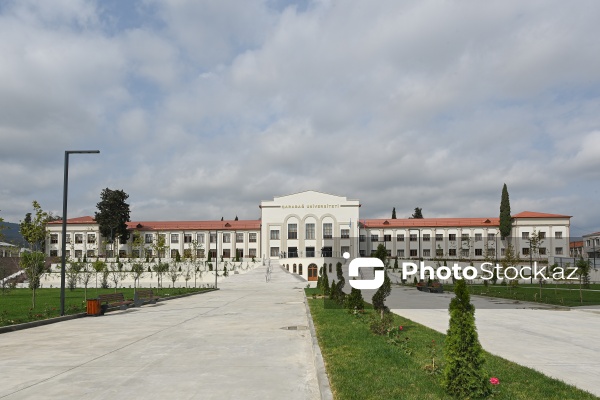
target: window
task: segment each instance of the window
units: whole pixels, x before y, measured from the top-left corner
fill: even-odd
[[[192,236],[191,232],[190,234],[185,233],[187,234],[184,234],[184,243],[192,243]]]
[[[501,256],[505,256],[506,250],[507,249],[503,248],[501,250]]]
[[[279,240],[279,230],[271,230],[270,233],[270,239],[273,240]]]
[[[417,257],[417,250],[415,249],[411,249],[410,252],[410,256],[413,257]]]
[[[344,239],[348,239],[350,236],[350,230],[348,229],[341,229],[341,238]]]
[[[71,236],[72,235],[68,234],[67,233],[65,242],[68,244],[72,243],[71,242]]]
[[[75,250],[75,258],[81,258],[83,254],[82,250]]]
[[[555,232],[555,239],[562,239],[562,232]]]
[[[157,254],[159,258],[165,258],[166,252],[166,250],[164,249],[162,249],[157,252],[159,254]]]
[[[384,242],[391,242],[391,234],[384,234]]]
[[[197,243],[200,244],[204,243],[205,239],[204,233],[198,233],[196,236]]]
[[[190,249],[184,249],[183,253],[183,257],[188,259],[191,258],[192,254],[192,250]]]
[[[257,238],[257,234],[254,232],[250,233],[249,234],[249,243],[256,243]]]
[[[199,258],[204,258],[205,256],[205,250],[203,249],[196,249],[196,256]]]
[[[430,240],[430,234],[423,234],[423,241],[425,242],[429,242]]]
[[[83,243],[83,234],[75,234],[75,242],[76,244],[80,244]]]
[[[90,244],[95,244],[96,242],[96,235],[94,234],[88,234],[87,237],[87,243]]]
[[[229,233],[223,233],[222,240],[223,238],[223,243],[231,243],[231,234]]]
[[[305,252],[306,250],[306,257],[315,257],[315,247],[306,247]]]
[[[524,256],[528,256],[530,252],[529,250],[530,250],[527,246],[526,248],[522,248],[522,253]]]
[[[140,258],[140,253],[139,249],[135,249],[133,250],[132,251],[132,257],[135,258]]]
[[[469,249],[461,249],[461,256],[464,257],[468,257],[469,255]]]
[[[540,255],[546,255],[546,248],[544,247],[540,247],[538,250]]]
[[[145,253],[146,257],[151,258],[153,255],[152,249],[145,249]]]
[[[57,257],[58,255],[58,250],[50,250],[50,256],[53,257]]]
[[[558,255],[562,255],[563,253],[563,248],[561,247],[556,247],[555,250],[555,254]]]
[[[231,258],[231,250],[229,249],[223,249],[223,258]]]
[[[539,236],[538,234],[539,239],[545,239],[546,237],[546,232],[539,232]]]
[[[179,243],[179,234],[171,234],[171,243],[175,243],[173,244]]]
[[[216,243],[217,239],[217,237],[216,233],[210,233],[209,239],[210,241],[210,243]]]
[[[313,223],[307,223],[305,226],[306,233],[305,238],[308,239],[315,239],[315,224]]]
[[[177,256],[179,253],[180,252],[176,249],[172,249],[170,253],[170,257],[174,259],[178,257]]]
[[[443,234],[440,234],[436,233],[436,241],[443,241]]]
[[[456,234],[449,234],[449,241],[456,241]]]
[[[251,248],[249,249],[248,250],[248,256],[251,258],[256,257],[256,250],[255,248]]]
[[[360,257],[365,257],[366,255],[366,251],[364,250],[359,250],[359,253]]]
[[[457,254],[456,249],[449,249],[449,256],[456,256]]]
[[[58,242],[58,234],[51,234],[50,237],[50,243],[55,244],[59,243]]]
[[[342,257],[345,252],[350,253],[350,247],[348,246],[341,246],[341,253]]]
[[[288,224],[288,239],[297,239],[297,224]]]
[[[496,252],[495,253],[495,248],[488,248],[487,251],[488,256],[493,256],[491,257],[495,256]]]
[[[387,257],[391,257],[391,248],[390,250],[386,250]]]
[[[378,240],[379,236],[376,234],[372,234],[371,237],[371,241],[374,242],[378,242]]]
[[[404,239],[405,237],[405,235],[403,234],[397,234],[397,241],[402,242],[406,239]]]
[[[242,233],[236,233],[236,243],[243,243],[244,241],[244,234]]]
[[[410,239],[408,240],[412,241],[410,242],[417,241],[417,234],[410,234]]]
[[[119,250],[119,256],[120,258],[124,258],[127,257],[127,253],[126,250]]]
[[[127,239],[125,239],[121,237],[119,239],[119,243],[122,244],[127,244]]]
[[[70,258],[70,250],[65,250],[65,256],[66,258]],[[107,257],[111,257],[113,256],[109,256]]]
[[[475,249],[475,256],[482,256],[483,254],[482,249]]]
[[[152,244],[153,242],[153,235],[151,234],[145,234],[145,244]]]
[[[270,256],[273,257],[278,257],[279,255],[279,247],[271,247],[270,250]]]
[[[366,236],[361,234],[360,236],[359,234],[359,241],[361,242],[365,242],[366,240]]]
[[[404,257],[405,255],[405,250],[403,249],[398,249],[397,252],[397,257]]]
[[[436,257],[442,257],[443,255],[443,249],[436,249]]]
[[[461,241],[468,241],[469,239],[469,234],[462,233],[461,236]]]
[[[529,232],[522,232],[522,239],[529,239]]]
[[[495,239],[495,234],[491,233],[488,233],[487,237],[488,241],[496,240]]]
[[[430,249],[423,249],[423,257],[430,257],[431,253]]]
[[[332,223],[324,223],[323,226],[323,238],[326,239],[331,239],[332,237],[333,228],[332,227]]]
[[[482,234],[480,233],[476,233],[475,236],[475,241],[482,241]]]

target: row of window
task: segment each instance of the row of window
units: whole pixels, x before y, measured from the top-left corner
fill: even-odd
[[[315,223],[305,223],[305,239],[309,240],[313,240],[316,238],[315,231]],[[298,224],[288,224],[287,239],[298,239]],[[323,239],[331,239],[333,236],[333,223],[323,223]],[[280,240],[280,230],[276,229],[272,229],[270,232],[270,240]],[[350,238],[350,229],[341,229],[340,234],[341,238]]]
[[[154,243],[154,234],[148,233],[144,235],[144,244],[150,244]],[[96,233],[87,233],[87,244],[96,244]],[[175,244],[180,243],[180,234],[175,233],[170,235],[170,243]],[[248,235],[248,243],[257,243],[257,232],[250,232]],[[82,244],[84,241],[84,234],[80,234],[76,233],[74,244]],[[193,243],[193,234],[183,234],[183,243]],[[231,243],[232,236],[231,233],[223,233],[222,235],[223,243]],[[244,233],[235,233],[235,243],[244,243]],[[197,243],[201,244],[204,243],[205,237],[205,233],[198,233],[196,236]],[[58,234],[50,234],[50,244],[58,244]],[[165,244],[167,241],[167,234],[159,234],[158,236]],[[209,238],[211,243],[216,243],[216,234],[211,233]],[[66,243],[71,243],[71,234],[66,234]],[[126,244],[126,241],[120,240],[120,244]]]
[[[146,249],[143,253],[139,250],[136,249],[131,252],[131,258],[141,258],[145,257],[149,258],[156,257],[163,258],[167,255],[165,250],[154,253],[152,249]],[[85,252],[86,257],[104,257],[112,258],[114,254],[113,250],[106,250],[106,255],[97,255],[95,250],[88,250]],[[183,258],[192,258],[192,249],[184,249],[183,254]],[[231,258],[231,249],[223,249],[222,254],[222,258]],[[196,249],[196,256],[199,258],[205,258],[205,253],[204,249]],[[74,250],[74,258],[82,258],[84,254],[83,250]],[[256,249],[248,249],[248,258],[256,257]],[[173,248],[170,252],[170,258],[176,258],[179,253],[179,251]],[[127,250],[118,250],[119,257],[123,258],[128,257]],[[242,258],[244,257],[244,253],[243,249],[236,249],[236,257]],[[50,250],[50,256],[54,257],[58,257],[58,250]],[[211,249],[211,257],[216,258],[217,254],[215,249]],[[65,254],[68,259],[71,255],[70,250],[66,250]]]
[[[460,249],[460,253],[462,257],[470,257],[470,249]],[[422,249],[422,257],[431,257],[431,249]],[[406,253],[404,249],[397,249],[397,257],[402,258],[406,256]],[[412,249],[408,251],[410,257],[418,257],[418,249]],[[448,249],[448,256],[454,257],[458,255],[457,249]],[[474,256],[484,256],[483,249],[474,249]],[[555,247],[555,255],[563,255],[563,247]],[[436,249],[435,253],[436,257],[444,257],[443,249]],[[494,257],[496,253],[494,248],[489,248],[487,255],[491,257]],[[540,255],[546,255],[548,249],[541,247],[538,250]],[[529,256],[529,248],[522,248],[522,256]],[[361,249],[360,253],[362,257],[366,256],[366,251]],[[501,251],[501,256],[505,256],[506,249],[502,248]],[[391,250],[387,250],[388,256],[391,256]]]
[[[383,242],[392,242],[392,234],[383,234]],[[474,241],[483,241],[483,233],[475,233],[474,237]],[[423,242],[427,242],[431,241],[431,234],[423,234],[421,239]],[[471,239],[470,234],[463,233],[461,236],[461,241],[467,241]],[[371,234],[371,242],[379,242],[379,234]],[[396,240],[399,242],[405,241],[405,234],[397,234]],[[448,234],[448,241],[457,241],[457,234]],[[409,234],[409,241],[418,241],[418,235],[416,234]],[[435,241],[443,241],[444,238],[443,234],[435,234]],[[487,233],[487,240],[495,240],[497,234]],[[529,239],[529,232],[522,232],[522,239]],[[562,239],[562,232],[555,232],[555,239]],[[545,232],[539,232],[539,239],[542,240],[546,238]],[[366,241],[366,235],[360,235],[358,239],[362,242]]]
[[[87,243],[90,244],[95,244],[96,242],[96,234],[92,233],[88,233],[87,236]],[[84,240],[84,234],[75,234],[75,243],[78,244],[82,244]],[[50,234],[50,243],[53,244],[57,244],[58,242],[58,234]],[[67,234],[66,237],[66,243],[71,243],[71,234]]]

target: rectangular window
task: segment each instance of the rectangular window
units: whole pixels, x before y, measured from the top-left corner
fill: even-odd
[[[86,253],[86,257],[90,258],[95,257],[95,250],[87,250]]]
[[[391,257],[391,250],[386,250],[387,256],[387,257]]]
[[[555,232],[555,239],[562,239],[562,232]]]
[[[556,247],[555,250],[555,254],[558,255],[562,255],[563,253],[563,248],[561,247]]]
[[[350,230],[348,229],[341,229],[341,238],[344,239],[349,239],[350,235]]]
[[[252,248],[248,249],[249,254],[247,255],[251,258],[256,257],[256,250],[255,248]]]
[[[288,224],[288,239],[297,239],[297,224]]]
[[[405,239],[405,235],[403,234],[397,234],[397,241],[402,242],[404,242]]]
[[[342,255],[347,252],[348,253],[350,253],[350,247],[348,246],[341,246],[341,255]]]
[[[482,241],[482,234],[480,233],[476,233],[475,236],[475,241]]]
[[[159,258],[165,258],[166,254],[166,250],[164,249],[157,251],[158,254],[157,254]]]
[[[539,232],[538,237],[539,235],[539,239],[545,239],[546,237],[546,232]]]
[[[152,244],[153,242],[153,234],[145,234],[145,244]]]
[[[145,253],[146,257],[150,258],[154,256],[153,255],[152,249],[145,249]]]
[[[469,255],[469,249],[461,249],[461,256],[464,257],[468,257]]]
[[[231,258],[231,250],[229,249],[223,249],[223,258]]]
[[[273,240],[279,240],[279,230],[271,230],[270,233],[270,239]]]
[[[417,250],[415,249],[411,249],[410,252],[410,257],[417,257]]]
[[[443,234],[439,234],[437,233],[435,234],[436,240],[437,241],[443,241]]]
[[[249,232],[249,243],[256,243],[257,238],[257,234],[255,232],[251,232],[250,234]]]
[[[192,236],[191,232],[190,234],[185,233],[187,234],[184,234],[184,243],[192,243]]]
[[[81,258],[83,254],[82,250],[75,250],[75,258]]]
[[[462,233],[461,236],[461,241],[468,241],[469,239],[469,234]]]
[[[384,242],[391,242],[391,234],[384,234]]]
[[[67,244],[70,244],[71,242],[71,235],[69,234],[66,235],[66,240],[65,240]]]
[[[448,239],[449,237],[449,241],[456,241],[456,234],[449,234]]]
[[[417,234],[410,234],[410,241],[412,242],[417,241]]]
[[[83,243],[83,234],[75,234],[75,242],[76,244],[80,244]]]
[[[270,256],[273,257],[279,257],[279,247],[271,247],[270,250]]]
[[[244,233],[236,233],[236,243],[243,243],[244,241]]]
[[[364,235],[359,235],[359,242],[365,242],[366,240],[366,236]]]
[[[197,233],[196,238],[198,244],[203,244],[205,240],[205,238],[204,233]]]
[[[50,250],[50,257],[57,257],[58,255],[58,250]]]
[[[507,249],[503,248],[501,250],[501,256],[505,256],[506,250]]]
[[[323,238],[326,239],[331,239],[333,234],[333,228],[331,223],[324,223],[323,226]]]
[[[205,250],[203,249],[196,249],[196,256],[199,258],[204,258],[205,256]]]
[[[542,255],[546,255],[546,249],[545,247],[541,247],[537,250],[539,250],[539,254]]]
[[[423,257],[430,257],[431,254],[430,249],[423,249]]]
[[[171,258],[175,259],[179,253],[180,252],[176,249],[172,249],[170,255]]]
[[[530,250],[527,246],[526,248],[522,248],[522,253],[524,256],[528,256],[530,252],[528,251]]]
[[[140,258],[140,251],[139,249],[135,249],[133,250],[132,251],[132,257],[135,258]]]
[[[178,243],[179,243],[179,234],[171,234],[171,243],[175,244]]]
[[[96,242],[96,235],[94,234],[88,234],[87,237],[87,244],[95,244]]]
[[[244,255],[243,249],[236,249],[236,256],[237,258],[241,259],[245,256]]]
[[[315,239],[315,224],[313,223],[307,223],[305,226],[305,233],[306,231],[305,238],[308,239]]]
[[[483,254],[483,253],[482,249],[475,249],[475,256],[482,256]]]
[[[405,255],[405,250],[403,249],[398,249],[397,252],[397,257],[404,257]]]
[[[436,249],[436,257],[442,257],[443,255],[443,249]]]
[[[50,237],[50,243],[55,244],[59,243],[58,242],[58,234],[51,234]]]
[[[425,242],[429,242],[430,240],[430,234],[423,234],[423,241]]]
[[[496,252],[495,253],[495,248],[488,248],[487,251],[488,256],[492,256],[491,257],[495,256]]]
[[[119,250],[119,256],[120,258],[124,258],[127,257],[127,253],[126,250]]]
[[[306,247],[306,257],[315,257],[315,247]]]
[[[216,233],[210,233],[210,238],[209,236],[210,243],[216,243],[217,239],[217,237]]]
[[[487,237],[488,241],[496,240],[495,239],[495,234],[491,233],[488,233]]]
[[[192,254],[192,249],[184,249],[183,253],[183,257],[188,259],[191,258]]]
[[[376,234],[372,234],[371,237],[371,242],[378,242],[378,238],[380,237]]]
[[[529,239],[529,232],[522,232],[522,239]]]
[[[223,243],[231,243],[231,234],[229,233],[223,233],[222,239],[223,241]]]

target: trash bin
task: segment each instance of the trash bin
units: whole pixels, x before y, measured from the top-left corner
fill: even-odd
[[[95,316],[100,315],[100,309],[101,311],[100,305],[100,301],[97,299],[88,299],[87,302],[87,315],[91,315]]]

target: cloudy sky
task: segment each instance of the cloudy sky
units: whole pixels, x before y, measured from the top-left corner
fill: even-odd
[[[61,215],[64,150],[99,149],[101,154],[71,156],[69,216],[93,215],[102,188],[122,189],[129,194],[133,220],[259,218],[259,200],[312,189],[362,200],[361,218],[388,217],[395,206],[399,217],[408,217],[418,205],[426,217],[498,216],[502,183],[508,184],[513,213],[528,210],[572,215],[572,236],[600,230],[600,7],[600,1],[482,1],[247,0],[86,0],[0,0],[0,216],[14,223],[22,219],[36,198],[44,209]]]

